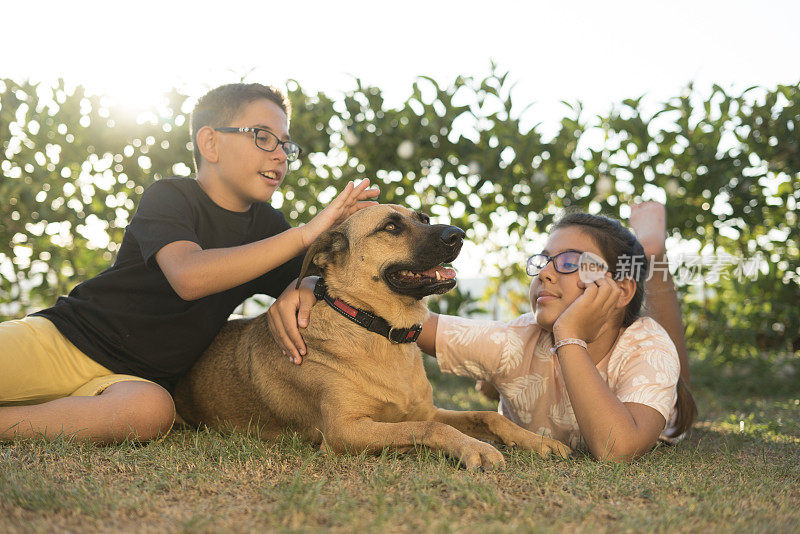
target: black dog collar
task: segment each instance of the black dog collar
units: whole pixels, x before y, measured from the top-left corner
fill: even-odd
[[[391,342],[395,344],[416,342],[422,328],[421,323],[408,328],[394,328],[383,318],[351,306],[339,299],[332,298],[327,292],[327,287],[323,279],[319,278],[314,287],[314,295],[319,300],[323,300],[331,307],[345,317],[370,331],[385,337]]]

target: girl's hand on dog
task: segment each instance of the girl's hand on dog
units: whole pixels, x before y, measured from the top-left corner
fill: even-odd
[[[377,186],[367,189],[370,184],[369,179],[364,179],[356,186],[352,180],[332,202],[310,221],[300,228],[303,248],[308,248],[315,239],[326,230],[339,224],[357,211],[366,207],[378,204],[378,202],[369,199],[377,197],[379,193]]]
[[[568,338],[577,338],[589,343],[596,339],[607,327],[623,292],[610,273],[606,273],[606,276],[596,281],[587,284],[579,280],[578,287],[584,288],[584,292],[565,310],[561,314],[553,325],[553,333],[556,340]]]
[[[298,365],[302,363],[302,357],[306,352],[306,347],[299,330],[308,326],[311,308],[317,300],[313,292],[318,276],[311,276],[303,279],[299,288],[295,289],[296,283],[293,281],[271,306],[267,311],[268,326],[274,338],[283,352],[291,362]]]

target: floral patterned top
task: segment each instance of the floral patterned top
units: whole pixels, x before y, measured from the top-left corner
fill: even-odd
[[[437,357],[441,371],[491,382],[501,394],[498,411],[524,428],[559,440],[574,448],[585,448],[564,382],[558,360],[549,350],[554,345],[552,334],[541,329],[536,323],[533,313],[528,313],[509,323],[484,320],[473,320],[443,315],[439,316],[436,339]],[[655,408],[669,423],[674,415],[677,393],[676,386],[680,371],[680,362],[675,346],[664,329],[653,318],[641,317],[623,331],[610,351],[597,365],[598,372],[621,402],[639,403]]]

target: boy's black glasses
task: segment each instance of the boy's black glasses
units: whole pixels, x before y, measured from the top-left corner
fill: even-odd
[[[223,132],[228,132],[253,133],[255,145],[260,149],[269,152],[275,151],[280,144],[289,162],[297,160],[303,149],[297,144],[291,141],[281,141],[278,137],[268,130],[260,128],[250,127],[221,127],[213,130]]]
[[[526,265],[526,273],[530,276],[535,276],[552,260],[554,267],[558,273],[565,274],[569,274],[578,271],[580,267],[580,259],[583,252],[568,250],[552,256],[548,256],[544,254],[537,254],[528,258]]]

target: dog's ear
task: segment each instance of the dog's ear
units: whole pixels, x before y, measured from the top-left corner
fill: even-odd
[[[298,289],[303,278],[313,275],[322,275],[324,267],[329,264],[340,260],[343,255],[349,250],[349,241],[347,237],[343,232],[334,229],[325,232],[318,237],[312,244],[305,255],[297,285]]]

